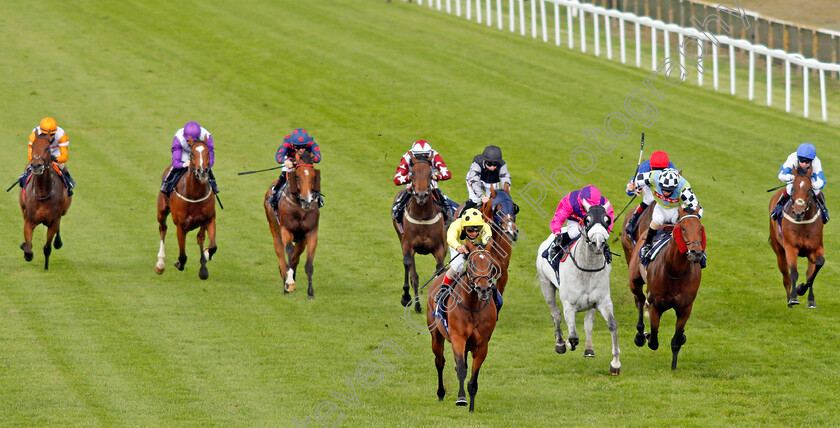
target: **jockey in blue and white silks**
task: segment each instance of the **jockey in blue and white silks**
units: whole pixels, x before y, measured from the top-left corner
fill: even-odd
[[[654,203],[654,197],[650,187],[637,188],[635,184],[635,175],[628,183],[626,187],[626,194],[630,196],[641,193],[642,197],[642,201],[638,207],[634,210],[633,215],[627,225],[625,230],[625,234],[633,236],[639,219],[647,207]],[[653,170],[662,170],[668,168],[677,169],[674,164],[670,161],[666,152],[662,151],[656,151],[651,154],[650,159],[641,163],[636,174],[649,172]]]
[[[781,216],[784,206],[788,201],[792,193],[792,184],[795,177],[795,171],[798,169],[805,171],[810,165],[811,169],[811,178],[812,188],[816,197],[817,202],[821,210],[823,222],[827,223],[829,219],[824,197],[821,190],[825,185],[825,177],[822,170],[820,161],[816,154],[816,149],[811,143],[803,143],[798,148],[796,152],[790,154],[779,170],[778,179],[783,182],[787,183],[785,191],[779,200],[771,215],[774,219],[778,220]]]
[[[649,187],[652,191],[656,203],[645,243],[642,249],[642,256],[646,257],[649,255],[653,239],[657,231],[667,224],[675,224],[679,219],[679,207],[681,206],[689,213],[696,213],[697,217],[702,217],[702,209],[687,180],[674,169],[667,169],[638,174],[635,181],[637,187]]]

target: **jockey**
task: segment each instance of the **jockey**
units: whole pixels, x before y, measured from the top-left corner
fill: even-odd
[[[780,198],[777,205],[774,209],[771,217],[776,220],[780,219],[785,205],[790,198],[792,191],[792,183],[795,175],[794,170],[806,170],[810,165],[812,169],[811,180],[813,190],[816,197],[817,204],[821,211],[823,223],[829,222],[829,217],[825,202],[824,196],[821,190],[825,185],[825,178],[821,166],[821,162],[817,156],[815,147],[809,143],[803,143],[798,148],[796,152],[790,154],[786,160],[780,168],[778,175],[779,180],[787,183],[785,191]]]
[[[506,163],[502,157],[502,151],[498,146],[490,145],[485,148],[482,154],[475,156],[466,176],[466,182],[469,196],[469,200],[465,202],[464,209],[473,208],[478,208],[489,200],[491,193],[491,187],[501,191],[505,188],[505,184],[510,185],[511,180]]]
[[[636,188],[650,187],[655,197],[655,205],[645,243],[641,251],[642,257],[649,259],[653,239],[657,231],[667,224],[676,224],[679,219],[679,210],[680,205],[690,214],[699,209],[696,215],[701,218],[703,211],[687,180],[681,176],[677,170],[668,168],[663,170],[657,170],[638,174],[635,180]]]
[[[31,162],[32,158],[32,145],[37,135],[44,135],[50,137],[50,150],[55,162],[61,171],[61,177],[68,190],[68,195],[72,196],[75,185],[75,181],[71,176],[66,167],[66,163],[68,159],[69,138],[63,129],[57,126],[56,120],[50,117],[46,117],[41,120],[39,125],[33,129],[29,137],[28,154],[28,161]],[[19,184],[23,188],[32,172],[28,165],[24,172],[19,178]]]
[[[161,192],[168,197],[190,165],[190,139],[194,142],[206,140],[206,144],[209,150],[209,159],[210,177],[209,182],[214,193],[220,193],[212,170],[215,158],[213,137],[206,129],[200,126],[196,121],[187,122],[184,127],[176,131],[171,147],[172,159],[170,171],[164,179],[161,188]]]
[[[626,226],[625,233],[632,236],[636,228],[639,219],[644,210],[654,202],[654,197],[649,187],[637,188],[635,184],[635,175],[628,183],[626,187],[626,192],[629,197],[635,194],[641,193],[643,198],[642,202],[635,210],[631,219]],[[650,160],[645,160],[639,167],[637,174],[649,172],[652,170],[662,170],[666,168],[677,169],[669,159],[667,154],[663,151],[656,151],[651,154]]]
[[[445,274],[441,287],[433,300],[437,302],[448,293],[452,286],[453,280],[460,276],[464,271],[469,252],[478,245],[485,246],[489,243],[492,237],[492,229],[484,220],[483,216],[476,208],[465,209],[461,217],[453,221],[447,231],[447,242],[450,247],[450,267]]]
[[[297,128],[285,137],[282,144],[278,149],[275,156],[276,162],[283,165],[282,172],[278,178],[277,182],[272,188],[273,192],[269,201],[271,206],[276,207],[281,195],[280,191],[287,179],[287,173],[294,170],[294,162],[296,159],[296,155],[302,155],[307,152],[309,153],[313,163],[319,163],[321,160],[321,153],[318,145],[305,129]],[[324,206],[324,199],[320,192],[317,196],[319,208]]]
[[[562,198],[550,223],[550,228],[555,237],[554,242],[549,251],[549,260],[553,260],[557,255],[559,251],[567,246],[581,235],[582,225],[587,210],[583,206],[584,200],[589,205],[603,205],[610,219],[610,223],[607,232],[611,232],[614,219],[614,210],[607,198],[602,195],[598,188],[593,185],[586,185],[581,189],[570,193]],[[612,255],[607,244],[603,253],[608,263],[612,262]]]
[[[394,183],[398,186],[407,184],[405,192],[400,193],[398,198],[394,204],[392,210],[392,217],[399,224],[402,220],[402,216],[406,206],[411,196],[411,181],[409,168],[410,156],[413,154],[415,158],[430,160],[432,167],[432,191],[435,201],[441,208],[445,222],[450,218],[450,208],[447,202],[449,199],[439,188],[437,182],[450,179],[452,175],[438,152],[434,150],[426,140],[417,140],[413,144],[410,150],[403,155],[394,177]]]

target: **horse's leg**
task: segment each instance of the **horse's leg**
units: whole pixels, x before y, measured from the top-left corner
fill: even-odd
[[[567,341],[571,347],[571,351],[574,351],[579,343],[579,339],[578,335],[576,331],[576,323],[575,319],[576,315],[576,309],[571,303],[567,302],[562,302],[563,306],[563,313],[569,332]]]
[[[56,232],[56,234],[53,246],[56,249],[60,249],[63,245],[63,243],[60,236],[60,226],[59,228]]]
[[[555,345],[555,351],[560,354],[566,353],[566,348],[561,329],[562,316],[556,302],[557,294],[555,286],[547,279],[540,274],[540,279],[543,296],[550,310],[551,316],[555,326],[555,336],[556,340]]]
[[[658,308],[652,303],[649,308],[649,313],[650,325],[651,329],[648,340],[648,344],[649,348],[653,350],[657,350],[659,345],[658,340],[658,331],[660,320],[661,315]]]
[[[414,310],[418,314],[422,313],[421,307],[419,303],[419,276],[416,267],[416,262],[414,250],[412,248],[411,252],[410,265],[410,276],[411,284],[414,294],[416,301]]]
[[[200,261],[199,278],[203,280],[207,279],[209,275],[206,265],[207,259],[205,255],[204,244],[206,229],[207,229],[206,225],[202,225],[199,230],[197,234],[197,242],[199,247],[200,253]]]
[[[287,250],[288,245],[293,242],[293,236],[291,232],[281,227],[280,232],[281,245],[279,250],[277,251],[280,262],[280,269],[281,275],[283,275],[285,279],[284,284],[284,292],[288,293],[295,291],[295,286],[294,273],[287,262],[287,254],[283,252],[283,248]]]
[[[162,274],[165,269],[165,245],[164,245],[167,228],[166,220],[169,212],[168,208],[161,203],[162,194],[159,198],[157,219],[159,223],[160,241],[160,246],[158,256],[158,260],[155,266],[155,272],[158,274]]]
[[[431,332],[432,344],[432,349],[435,356],[435,364],[438,375],[438,385],[437,394],[439,401],[443,401],[445,394],[442,377],[445,364],[444,349],[445,340],[441,333],[436,329]]]
[[[594,349],[592,339],[592,332],[594,324],[594,318],[595,308],[587,310],[584,319],[584,324],[586,339],[584,357],[594,357]]]
[[[791,307],[800,303],[798,300],[796,291],[798,278],[797,259],[798,251],[793,247],[787,248],[786,246],[785,250],[787,267],[790,273],[790,283],[788,299],[788,306]]]
[[[470,396],[469,407],[470,412],[474,411],[475,398],[478,388],[478,377],[481,366],[486,357],[488,348],[488,344],[486,341],[473,352],[472,371],[471,377],[468,383],[468,391]]]
[[[175,266],[179,271],[183,271],[187,260],[187,256],[185,251],[186,241],[186,231],[180,226],[176,226],[177,232],[177,237],[179,245],[179,258],[177,262],[176,260]]]
[[[401,299],[401,303],[404,307],[409,305],[411,301],[411,295],[409,291],[410,277],[411,268],[413,265],[413,251],[406,239],[402,243],[403,260],[404,270],[404,281],[403,290],[404,292]]]
[[[808,288],[808,301],[807,308],[816,308],[816,306],[813,290],[813,283],[818,273],[824,264],[825,261],[823,256],[824,252],[823,248],[819,248],[817,251],[813,252],[809,255],[809,265],[807,273],[807,281],[804,287]],[[797,292],[804,294],[804,289],[802,289]]]
[[[691,313],[693,305],[693,301],[683,308],[675,308],[677,319],[674,337],[673,337],[671,342],[672,356],[672,362],[671,369],[676,371],[678,355],[681,347],[687,340],[684,331],[686,323]]]
[[[634,344],[638,347],[644,346],[646,339],[644,330],[645,326],[644,321],[644,317],[646,302],[646,298],[643,293],[643,288],[644,284],[636,284],[631,278],[630,283],[630,287],[635,299],[636,306],[638,311],[637,332],[634,339]]]
[[[32,223],[28,220],[25,220],[24,227],[24,235],[25,241],[21,244],[21,248],[24,252],[24,259],[28,262],[32,260],[34,255],[32,249],[32,243],[31,245],[33,230],[36,225]]]
[[[317,245],[317,230],[314,230],[307,233],[305,238],[307,255],[307,260],[305,266],[305,270],[308,280],[308,298],[310,299],[314,298],[314,291],[312,281],[312,276],[314,272],[314,264],[313,266],[315,252]]]
[[[44,269],[48,271],[50,253],[51,255],[53,237],[57,233],[59,226],[59,220],[57,220],[48,226],[47,237],[45,245],[43,248],[43,252],[45,257],[45,262]]]
[[[433,252],[436,262],[435,273],[441,270],[445,263],[445,256],[447,252],[447,245],[443,244],[435,249]],[[421,310],[420,301],[422,300],[419,296],[415,295],[416,300],[415,307],[415,312],[420,314]]]
[[[217,249],[215,237],[216,233],[216,226],[215,217],[213,217],[207,225],[207,232],[209,240],[209,247],[205,250],[206,254],[205,254],[208,261],[211,260]]]
[[[788,268],[787,261],[783,247],[779,246],[779,249],[776,251],[778,268],[782,274],[783,278],[783,285],[785,289],[787,298],[790,298],[791,292],[791,285],[790,272]],[[774,250],[776,249],[774,246]]]
[[[613,304],[610,297],[609,296],[601,303],[596,307],[606,321],[608,329],[611,334],[613,348],[612,353],[613,358],[610,364],[610,373],[616,375],[620,374],[621,363],[620,362],[620,349],[618,344],[617,331],[617,322],[614,316],[613,308]]]
[[[464,388],[464,384],[467,374],[468,369],[465,358],[466,356],[466,342],[467,338],[459,334],[453,334],[452,330],[450,330],[450,337],[455,361],[456,371],[459,383],[459,389],[458,396],[456,400],[456,406],[465,406],[469,403],[466,398],[466,393]]]

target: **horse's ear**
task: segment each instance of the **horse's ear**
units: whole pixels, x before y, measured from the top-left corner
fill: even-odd
[[[299,189],[297,181],[297,175],[294,170],[287,172],[288,176],[287,177],[287,181],[289,186],[289,190],[291,194],[297,194],[299,193]]]
[[[320,170],[315,169],[315,177],[314,184],[312,190],[315,192],[320,193],[321,187],[321,175]]]
[[[495,198],[496,196],[496,192],[495,187],[491,187],[491,198]]]

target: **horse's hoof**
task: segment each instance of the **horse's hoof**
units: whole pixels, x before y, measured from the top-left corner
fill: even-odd
[[[584,352],[584,357],[595,357],[594,350],[590,349],[586,349]]]
[[[415,313],[420,314],[422,313],[421,306],[419,302],[420,301],[416,302],[414,307]]]
[[[635,336],[634,340],[634,344],[638,347],[640,347],[644,346],[646,339],[643,333],[637,333]]]
[[[401,299],[401,304],[403,307],[407,307],[410,304],[411,300],[410,296],[404,294]]]
[[[579,344],[579,340],[576,338],[572,338],[574,339],[568,339],[567,342],[569,343],[571,350],[571,351],[575,351],[578,344]]]
[[[610,368],[610,373],[613,375],[619,375],[621,370],[620,366],[618,367],[613,367],[611,363]]]
[[[806,308],[810,309],[814,309],[817,308],[817,304],[813,301],[809,301],[806,307]]]
[[[308,300],[312,300],[316,297],[313,295],[308,295]]]
[[[25,247],[26,243],[24,242],[20,245],[20,249],[25,251]]]
[[[184,269],[184,265],[181,264],[180,261],[176,261],[174,264],[174,265],[179,271],[183,271]]]
[[[803,296],[806,294],[807,290],[807,286],[804,284],[799,284],[796,288],[797,295],[799,296]]]
[[[204,266],[202,266],[199,271],[199,277],[201,280],[205,280],[208,279],[209,275],[207,268]]]
[[[63,243],[60,239],[56,239],[53,246],[55,249],[59,249],[62,248],[63,244]]]
[[[455,403],[457,407],[458,406],[467,406],[468,404],[468,400],[465,398],[467,397],[458,397]]]
[[[796,297],[794,296],[795,297],[791,297],[788,302],[788,306],[791,307],[794,305],[799,305],[800,303]]]
[[[564,341],[563,343],[557,344],[555,346],[555,351],[559,354],[564,354],[566,351],[566,346]]]
[[[33,260],[34,254],[35,253],[24,253],[24,257],[25,261],[30,262]]]

